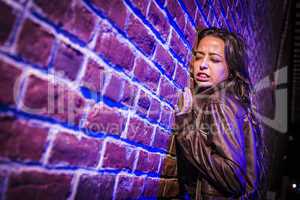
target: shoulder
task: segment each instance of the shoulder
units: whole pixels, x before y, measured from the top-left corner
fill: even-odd
[[[247,110],[243,105],[241,101],[233,95],[231,94],[227,94],[223,96],[223,97],[213,101],[210,103],[213,104],[215,106],[220,108],[220,110],[222,110],[228,114],[229,112],[237,118],[244,118],[247,114],[248,111]]]

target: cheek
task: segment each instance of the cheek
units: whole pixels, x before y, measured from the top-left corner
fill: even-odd
[[[191,71],[194,77],[195,73],[197,73],[197,61],[196,63],[195,61],[191,67]]]
[[[219,82],[228,78],[228,72],[227,67],[222,65],[223,66],[215,66],[214,70],[210,71],[212,72],[212,76],[214,80],[212,81],[216,82]]]
[[[227,67],[225,68],[223,68],[222,72],[224,79],[227,79],[229,74],[228,71]]]
[[[193,61],[192,65],[192,69],[195,70],[197,68],[198,64],[198,62],[197,61]]]

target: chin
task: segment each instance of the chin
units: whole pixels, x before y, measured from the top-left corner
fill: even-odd
[[[204,88],[211,87],[213,84],[210,82],[200,82],[198,81],[196,82],[198,87],[200,88]]]

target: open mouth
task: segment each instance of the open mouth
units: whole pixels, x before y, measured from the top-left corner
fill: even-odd
[[[209,75],[205,73],[200,72],[196,74],[196,79],[199,81],[208,81],[209,79]]]

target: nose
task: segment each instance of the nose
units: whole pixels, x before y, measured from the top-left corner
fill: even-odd
[[[208,67],[207,59],[203,59],[202,63],[200,63],[200,68],[201,70],[209,68]]]

